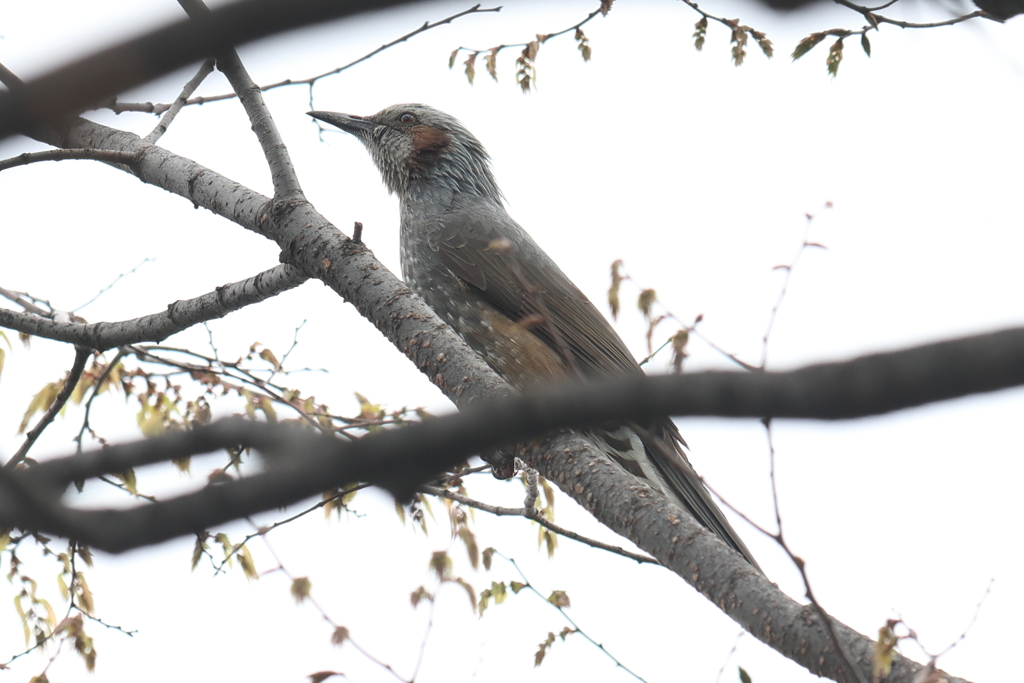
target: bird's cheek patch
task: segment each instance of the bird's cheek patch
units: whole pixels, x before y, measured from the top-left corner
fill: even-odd
[[[412,145],[416,153],[428,156],[437,155],[443,153],[450,145],[451,139],[448,133],[439,129],[421,124],[411,128],[412,138]]]

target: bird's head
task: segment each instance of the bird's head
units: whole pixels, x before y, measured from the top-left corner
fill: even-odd
[[[366,146],[390,191],[405,199],[410,195],[438,186],[460,193],[469,193],[493,197],[500,202],[500,194],[489,166],[489,157],[480,142],[454,117],[423,104],[396,104],[368,117],[323,111],[307,112],[310,116],[335,126],[355,136]]]

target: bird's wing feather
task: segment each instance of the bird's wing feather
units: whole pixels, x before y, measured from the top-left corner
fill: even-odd
[[[492,217],[463,213],[447,214],[443,227],[432,245],[442,263],[457,276],[477,289],[486,300],[511,319],[517,321],[529,318],[530,330],[564,358],[568,356],[584,375],[611,376],[640,371],[636,361],[607,321],[596,308],[525,233],[519,229],[514,242],[494,229]],[[530,258],[522,258],[519,250],[528,250]]]

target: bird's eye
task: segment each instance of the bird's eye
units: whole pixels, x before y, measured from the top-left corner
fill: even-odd
[[[403,113],[398,119],[400,123],[407,124],[411,124],[416,122],[416,118],[413,114],[409,113]]]

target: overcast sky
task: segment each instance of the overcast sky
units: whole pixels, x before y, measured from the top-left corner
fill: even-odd
[[[598,4],[508,2],[500,14],[478,14],[429,32],[315,87],[312,107],[366,115],[398,101],[424,102],[456,115],[488,147],[511,213],[604,311],[610,262],[620,258],[639,285],[656,288],[667,309],[685,321],[703,313],[703,333],[748,362],[760,362],[763,333],[783,280],[775,266],[794,261],[811,213],[810,239],[828,247],[802,254],[768,344],[769,369],[780,369],[1022,324],[1024,282],[1020,160],[1024,154],[1024,19],[917,31],[886,27],[873,34],[870,60],[852,39],[836,80],[825,73],[828,40],[795,64],[787,54],[811,30],[861,26],[862,18],[835,6],[779,16],[749,4],[708,2],[701,7],[765,31],[776,47],[769,61],[753,45],[743,67],[731,65],[727,30],[712,23],[703,53],[691,47],[696,14],[682,3],[623,1],[585,27],[594,58],[584,64],[569,34],[540,50],[538,90],[525,97],[514,83],[513,50],[501,53],[497,84],[479,66],[475,86],[446,64],[452,49],[516,43],[575,24]],[[807,562],[815,593],[835,617],[869,636],[895,616],[909,622],[931,652],[942,650],[966,629],[991,582],[991,591],[967,637],[939,661],[951,674],[989,680],[1013,672],[1023,600],[1019,551],[1024,391],[1012,390],[867,420],[834,424],[775,423],[781,512],[792,548]],[[79,313],[91,321],[128,319],[254,274],[279,262],[273,243],[96,162],[60,162],[8,170],[0,178],[5,218],[0,236],[0,284],[74,310],[122,274],[153,258]],[[427,608],[411,609],[407,596],[419,585],[435,587],[426,567],[430,552],[450,546],[442,507],[430,537],[401,525],[388,498],[367,492],[353,503],[358,514],[325,524],[319,512],[269,535],[269,543],[293,575],[309,577],[319,603],[367,649],[408,677],[429,631],[419,681],[634,680],[578,635],[557,643],[540,669],[532,668],[536,644],[568,624],[539,598],[523,593],[476,619],[461,588],[443,588],[429,629]],[[117,557],[101,556],[87,574],[101,619],[139,632],[133,639],[90,623],[99,651],[97,681],[298,680],[317,670],[343,671],[355,682],[395,679],[351,648],[330,646],[330,629],[309,605],[295,606],[280,572],[248,584],[237,570],[214,577],[207,563],[190,573],[191,539]],[[573,620],[620,661],[648,681],[726,681],[743,665],[757,682],[815,678],[746,635],[676,576],[564,540],[553,562],[536,548],[536,529],[525,522],[475,515],[480,542],[514,558],[539,591],[568,590]],[[282,355],[305,320],[291,366],[327,370],[295,376],[297,386],[339,412],[358,413],[353,391],[389,406],[450,410],[448,401],[366,322],[322,285],[312,283],[209,325],[222,358],[240,357],[257,340]],[[295,86],[266,94],[310,200],[343,231],[361,220],[366,244],[397,273],[397,208],[358,141],[340,133],[316,134],[308,89]],[[0,8],[0,62],[25,79],[102,45],[181,16],[176,2],[6,3]],[[258,84],[330,71],[424,23],[467,9],[470,3],[440,2],[364,17],[247,46],[239,52]],[[696,467],[725,498],[767,526],[772,519],[764,429],[756,421],[682,420]],[[269,195],[270,177],[239,104],[229,101],[184,110],[160,144]],[[67,346],[34,339],[30,353],[15,344],[0,382],[0,453],[6,460],[21,442],[15,431],[32,393],[67,370],[74,354]],[[795,571],[772,542],[741,522],[735,524],[772,580],[798,600],[804,594]],[[110,441],[137,437],[133,412],[111,396],[96,415],[95,428]],[[158,495],[200,484],[217,458],[195,463],[196,481],[159,469],[139,474],[141,489]],[[71,408],[35,447],[38,457],[68,453],[82,414]],[[477,574],[455,545],[456,571],[477,587],[522,578],[504,560]],[[170,102],[195,69],[190,68],[121,97],[125,101]],[[562,496],[556,520],[593,537],[622,542]],[[25,549],[18,553],[60,613],[55,564]],[[520,505],[522,487],[484,477],[472,482],[473,494],[497,504]],[[24,648],[21,626],[14,611],[0,614],[0,662]],[[628,302],[618,328],[638,356],[646,355],[643,324]],[[694,339],[687,370],[735,367],[708,346]],[[144,134],[156,123],[146,114],[94,114],[96,120]],[[48,672],[51,681],[82,680],[84,668],[68,652]],[[946,18],[937,8],[912,5],[885,11],[913,22]],[[47,660],[32,655],[15,661],[13,676],[28,680]],[[167,343],[209,350],[208,333],[199,328]],[[89,504],[127,504],[117,492],[89,485]],[[3,159],[40,146],[11,139],[0,144]],[[251,548],[261,572],[278,563],[257,540]],[[214,73],[199,94],[226,93],[224,78]],[[241,522],[224,528],[235,541],[252,528]],[[21,588],[0,582],[2,606]]]

